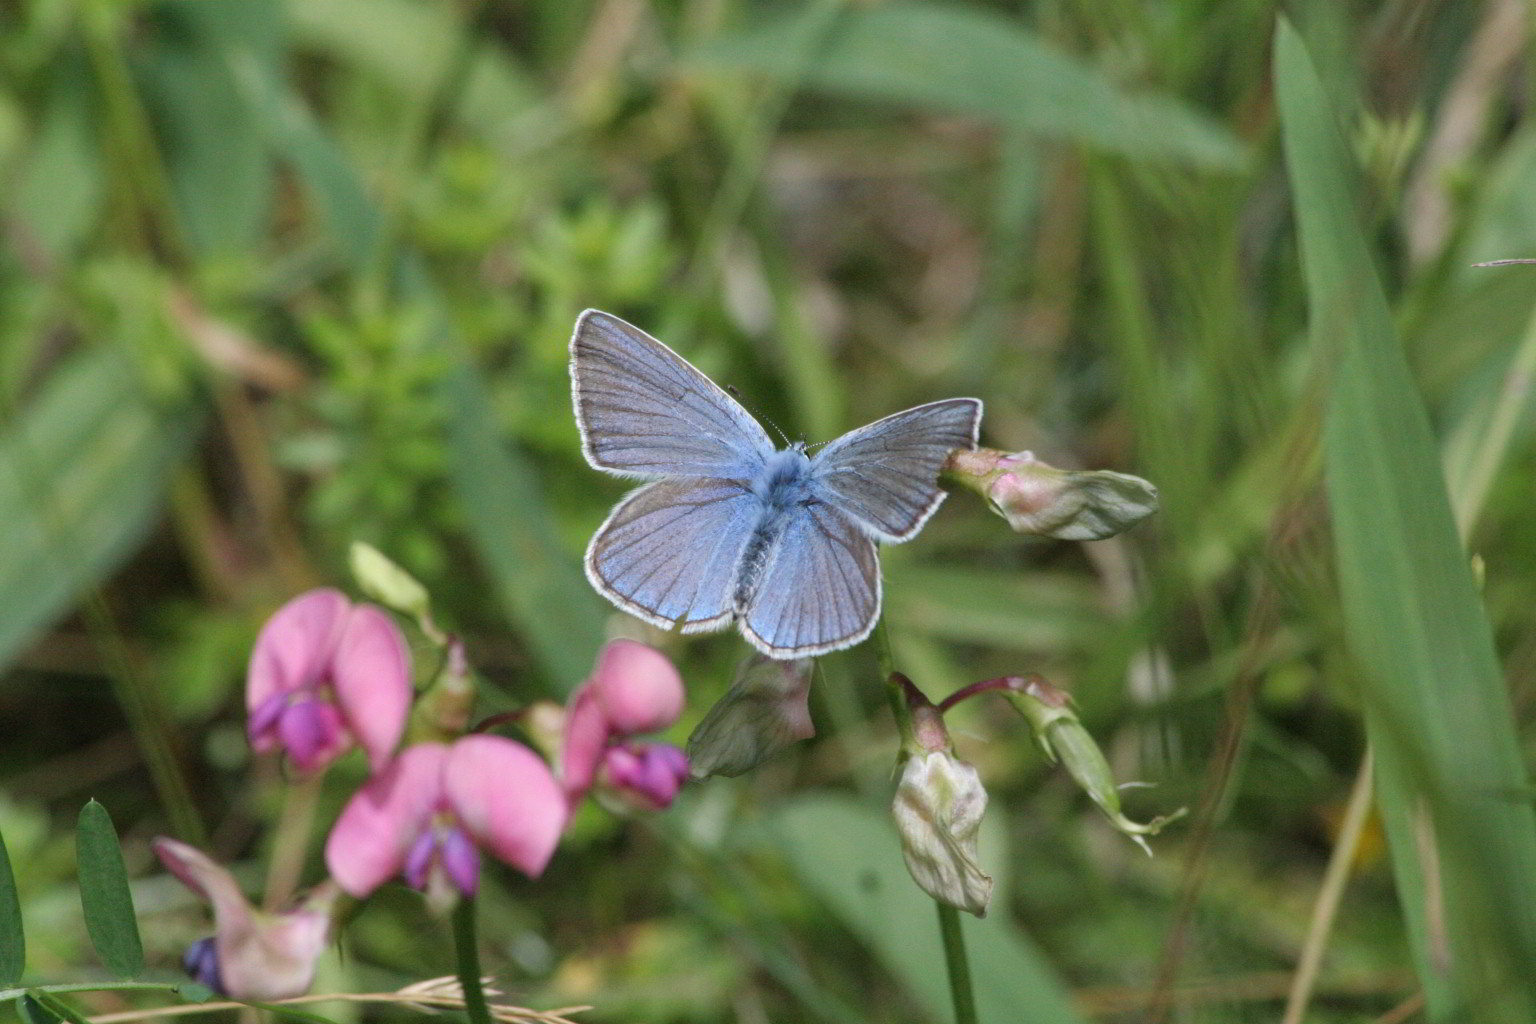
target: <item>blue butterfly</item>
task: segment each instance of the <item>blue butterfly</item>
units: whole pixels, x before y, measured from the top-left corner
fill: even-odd
[[[976,446],[982,404],[975,398],[948,399],[909,409],[843,435],[809,456],[803,442],[779,450],[742,406],[692,365],[650,335],[607,313],[589,309],[578,318],[571,344],[572,402],[589,464],[611,474],[653,480],[623,498],[598,530],[586,551],[585,570],[594,587],[622,610],[659,627],[694,634],[737,624],[750,644],[774,659],[808,657],[850,646],[868,637],[880,613],[881,591],[876,541],[898,543],[912,539],[946,496],[935,481],[950,451]]]

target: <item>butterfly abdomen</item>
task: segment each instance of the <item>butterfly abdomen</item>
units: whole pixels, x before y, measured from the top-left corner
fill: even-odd
[[[733,591],[732,604],[739,615],[749,604],[767,565],[768,560],[792,513],[810,499],[810,461],[797,447],[774,452],[751,482],[751,490],[761,504],[760,514],[741,557]]]

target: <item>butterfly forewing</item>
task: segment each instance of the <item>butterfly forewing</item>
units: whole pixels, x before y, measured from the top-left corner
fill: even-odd
[[[748,640],[769,656],[777,658],[807,657],[846,647],[864,638],[872,629],[880,607],[880,575],[875,542],[856,524],[825,503],[811,502],[790,519],[774,545],[745,610],[741,625]]]
[[[593,585],[624,610],[665,629],[682,622],[682,632],[697,632],[721,627],[733,616],[732,592],[743,550],[753,533],[760,502],[740,484],[728,480],[670,479],[651,483],[629,494],[614,510],[592,540],[586,556],[587,573]]]
[[[957,448],[975,448],[982,404],[972,397],[935,402],[897,413],[848,433],[825,446],[813,460],[813,479],[827,501],[857,520],[878,539],[897,543],[912,538],[944,498],[944,493],[937,485],[938,473],[949,454]]]
[[[624,321],[600,311],[589,310],[579,317],[571,343],[571,371],[575,412],[587,458],[594,467],[623,475],[749,478],[774,449],[763,429],[733,398],[662,343]]]

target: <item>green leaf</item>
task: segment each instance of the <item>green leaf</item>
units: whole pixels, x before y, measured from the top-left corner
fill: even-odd
[[[898,838],[889,817],[851,798],[815,794],[786,805],[767,823],[803,884],[832,910],[924,1004],[923,1020],[950,1020],[950,995],[934,904],[913,882],[901,857]],[[990,916],[979,920],[966,917],[962,922],[970,958],[980,1019],[991,1024],[1024,1019],[1033,1024],[1075,1024],[1080,1020],[1069,1005],[1065,991],[1030,940],[1007,920],[1006,900],[1001,900]]]
[[[31,1000],[34,1012],[38,1009],[49,1015],[49,1019],[67,1022],[71,1024],[91,1024],[84,1016],[59,997],[40,989],[31,989],[25,997]]]
[[[978,116],[1009,128],[1138,157],[1171,159],[1205,167],[1235,169],[1245,161],[1243,147],[1229,131],[1207,116],[1167,97],[1127,95],[1103,72],[1054,47],[1023,27],[1018,20],[977,9],[898,0],[889,3],[847,6],[820,58],[806,67],[795,57],[809,8],[739,35],[720,39],[691,54],[688,62],[697,66],[754,72],[794,82],[802,73],[806,88]]]
[[[82,907],[88,931],[94,946],[109,970],[119,978],[130,979],[141,973],[144,966],[143,953],[132,898],[117,836],[108,812],[98,801],[91,800],[82,808],[77,825],[77,854]]]
[[[45,254],[55,260],[67,260],[82,243],[100,215],[104,201],[102,160],[95,128],[97,117],[90,90],[91,77],[83,56],[72,47],[57,57],[51,70],[39,130],[27,148],[29,154],[13,188],[10,205],[14,215]]]
[[[14,986],[21,978],[25,963],[25,939],[17,888],[3,837],[0,834],[0,987]]]
[[[1275,65],[1287,165],[1295,198],[1315,346],[1337,345],[1336,374],[1324,440],[1325,468],[1349,646],[1360,670],[1360,694],[1377,761],[1380,798],[1399,890],[1431,1020],[1530,1021],[1536,1013],[1536,823],[1509,703],[1478,589],[1454,524],[1428,416],[1411,377],[1360,225],[1354,171],[1335,111],[1300,38],[1284,20],[1276,40]]]
[[[198,418],[189,406],[170,406],[151,400],[139,382],[134,366],[119,352],[104,347],[76,356],[57,370],[28,408],[0,436],[0,569],[0,670],[10,663],[35,636],[74,606],[81,592],[99,583],[132,553],[157,518],[174,469],[196,438]]]
[[[490,571],[507,612],[525,633],[533,651],[553,685],[553,692],[564,694],[583,681],[603,640],[603,608],[575,561],[560,545],[536,470],[518,450],[505,444],[500,436],[483,382],[476,371],[466,365],[446,378],[440,391],[449,421],[449,452],[452,477],[465,508],[470,535]]]
[[[24,1024],[60,1024],[62,1018],[47,1007],[30,993],[17,997],[16,1002],[18,1014]]]
[[[167,4],[154,9],[160,23],[140,71],[147,83],[146,95],[156,120],[167,169],[187,239],[199,253],[237,255],[254,248],[272,211],[273,170],[267,142],[233,77],[229,60],[250,59],[270,66],[278,59],[276,46],[257,47],[251,40],[277,40],[278,7],[266,0],[203,0],[196,4]]]

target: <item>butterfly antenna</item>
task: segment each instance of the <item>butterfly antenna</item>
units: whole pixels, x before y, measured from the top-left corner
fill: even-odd
[[[771,419],[766,416],[757,408],[749,403],[735,386],[727,384],[723,387],[727,392],[751,412],[756,418],[772,427],[774,431],[778,433],[782,440],[785,447],[790,447],[792,443],[785,432]]]

